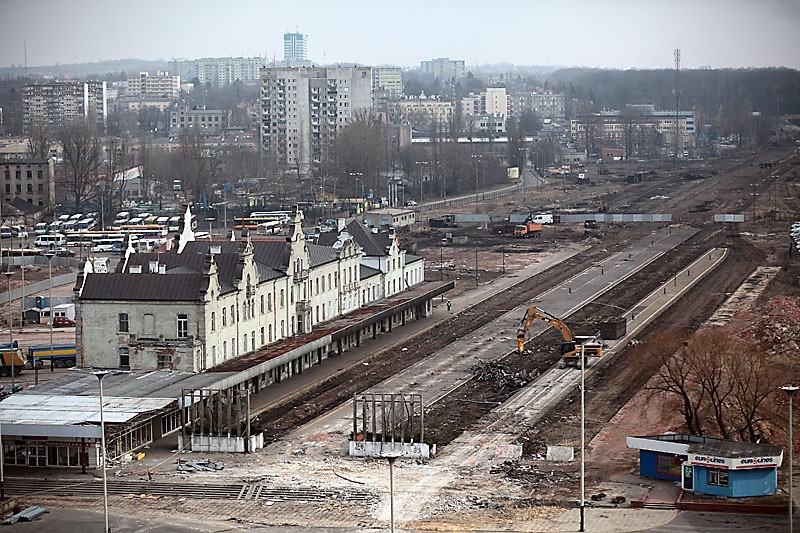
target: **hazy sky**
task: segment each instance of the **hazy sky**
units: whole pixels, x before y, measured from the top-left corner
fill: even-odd
[[[683,68],[771,66],[800,67],[800,0],[393,0],[221,0],[0,0],[0,66],[23,65],[26,41],[28,66],[76,63],[124,58],[159,59],[228,56],[283,56],[282,33],[296,30],[309,36],[309,59],[320,63],[341,61],[377,65],[418,66],[420,60],[441,57],[465,60],[468,66],[487,63],[634,68],[670,68],[673,64],[673,49],[680,46]]]

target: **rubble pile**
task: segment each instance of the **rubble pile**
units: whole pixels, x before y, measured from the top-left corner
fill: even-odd
[[[514,369],[510,365],[497,361],[481,361],[472,366],[470,370],[478,381],[487,381],[492,382],[495,390],[510,389],[514,390],[525,386],[535,378],[536,374],[523,369]]]
[[[734,334],[741,338],[754,340],[766,348],[766,353],[770,355],[788,355],[793,354],[797,357],[800,340],[800,300],[795,297],[778,297],[771,300],[766,304],[753,310],[739,313],[735,316],[731,326],[734,330]]]
[[[186,461],[182,459],[178,459],[177,464],[177,470],[183,472],[214,472],[222,470],[225,465],[221,462],[213,462],[202,458],[200,459]]]
[[[524,464],[517,461],[506,461],[490,469],[490,473],[495,474],[501,474],[511,479],[514,479],[522,482],[529,486],[554,485],[563,486],[573,482],[577,479],[574,474],[567,472],[549,469],[540,472],[538,464]]]

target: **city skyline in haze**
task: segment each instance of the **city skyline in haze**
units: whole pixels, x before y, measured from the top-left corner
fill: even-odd
[[[467,66],[504,63],[527,65],[629,69],[673,68],[673,49],[682,49],[681,68],[800,67],[800,35],[796,31],[800,18],[800,4],[791,0],[714,0],[655,2],[628,0],[559,2],[555,0],[482,2],[470,0],[433,3],[410,0],[403,3],[355,0],[335,6],[321,0],[275,1],[233,0],[223,3],[205,0],[164,2],[108,3],[95,0],[72,0],[69,10],[53,9],[63,4],[45,0],[0,0],[0,67],[26,64],[31,67],[125,59],[161,60],[237,56],[283,59],[283,33],[298,32],[308,36],[308,58],[315,63],[350,63],[418,67],[421,60],[442,57],[465,60]]]

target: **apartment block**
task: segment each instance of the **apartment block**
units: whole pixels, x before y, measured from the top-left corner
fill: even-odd
[[[427,61],[421,61],[420,67],[423,72],[445,81],[457,80],[463,77],[465,73],[465,60],[451,60],[448,58],[438,58]]]
[[[521,92],[509,95],[508,99],[509,111],[509,117],[519,118],[526,110],[534,111],[539,118],[543,119],[560,120],[564,120],[565,116],[565,96],[563,93],[541,92]]]
[[[145,72],[141,72],[138,77],[132,77],[128,79],[127,95],[129,98],[142,100],[155,99],[177,99],[180,94],[181,77],[178,75],[173,76],[165,72],[158,72],[154,77]]]
[[[193,60],[187,60],[174,58],[170,60],[170,71],[179,76],[185,82],[197,79],[200,84],[210,84],[214,87],[223,87],[238,81],[246,83],[253,83],[259,80],[260,69],[266,65],[265,59],[261,57],[221,57],[217,58],[205,58]]]
[[[350,123],[356,112],[370,110],[372,99],[372,75],[370,67],[334,67],[328,68],[276,67],[261,69],[261,140],[263,148],[288,170],[292,169],[304,177],[318,168],[327,156],[338,131]]]
[[[16,198],[37,207],[49,208],[53,205],[55,197],[54,186],[54,171],[53,158],[46,160],[8,159],[0,159],[0,200],[6,205]]]
[[[402,69],[398,67],[373,67],[372,72],[372,88],[374,96],[383,95],[390,98],[395,98],[400,97],[403,93],[403,76]]]
[[[176,134],[187,129],[198,130],[204,133],[216,133],[222,131],[225,127],[225,112],[221,110],[209,110],[202,106],[198,106],[191,108],[188,106],[183,106],[176,110],[170,112],[170,134]]]
[[[416,129],[431,132],[434,127],[441,132],[448,131],[451,118],[454,112],[454,106],[452,102],[433,99],[419,98],[390,102],[388,106],[389,122],[396,124],[406,122]]]
[[[38,124],[46,127],[57,128],[76,118],[86,118],[96,122],[98,128],[103,132],[107,123],[108,109],[107,87],[105,81],[69,82],[57,82],[27,84],[23,89],[23,127],[26,134],[32,124]]]

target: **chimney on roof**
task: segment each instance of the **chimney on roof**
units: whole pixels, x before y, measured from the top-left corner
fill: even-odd
[[[149,260],[149,267],[148,272],[151,273],[158,273],[159,267],[159,263],[156,259],[155,261],[151,260],[150,262]]]

